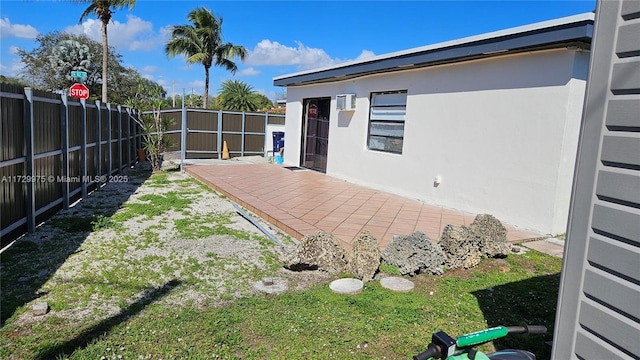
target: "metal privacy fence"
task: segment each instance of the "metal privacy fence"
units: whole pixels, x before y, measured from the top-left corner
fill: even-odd
[[[140,128],[132,117],[137,115],[133,109],[96,102],[90,103],[60,95],[0,83],[0,242],[3,246],[25,232],[33,232],[37,224],[47,219],[61,209],[81,198],[85,198],[88,192],[98,188],[124,168],[136,162],[136,151],[141,145]]]
[[[36,226],[64,208],[102,186],[126,167],[137,163],[137,149],[142,147],[142,132],[134,117],[139,115],[134,109],[97,102],[90,103],[61,95],[0,83],[0,242],[2,247],[25,232],[33,232]],[[231,157],[254,155],[267,156],[270,148],[272,131],[283,130],[285,116],[265,113],[250,113],[185,108],[162,110],[162,116],[174,120],[167,133],[173,144],[169,151],[182,151],[186,158],[222,158],[225,141]]]
[[[230,157],[257,155],[266,157],[270,149],[270,135],[273,130],[282,130],[285,122],[285,116],[265,113],[253,113],[200,109],[169,109],[161,111],[161,116],[173,120],[166,133],[173,144],[168,151],[182,151],[182,132],[185,128],[185,158],[222,158],[223,144],[227,143]],[[187,119],[183,126],[182,118]]]

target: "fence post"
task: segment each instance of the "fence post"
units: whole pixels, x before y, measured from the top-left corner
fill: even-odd
[[[187,112],[184,101],[182,101],[181,118],[182,123],[181,124],[181,157],[180,168],[181,172],[184,172],[184,164],[186,156],[187,136]],[[183,100],[184,98],[184,92],[183,94]]]
[[[142,148],[142,144],[141,133],[142,129],[138,126],[138,123],[134,121],[135,122],[134,129],[134,138],[136,146],[136,150]],[[138,116],[134,108],[131,111],[133,115],[134,116]]]
[[[61,110],[61,127],[62,149],[62,172],[63,180],[62,184],[63,196],[63,209],[69,209],[69,178],[70,174],[69,167],[70,169],[69,160],[69,126],[68,115],[69,117],[68,99],[66,94],[61,94],[61,99],[62,103]]]
[[[245,132],[246,116],[246,112],[244,111],[242,112],[241,123],[241,156],[244,156],[245,140],[246,135]]]
[[[25,175],[28,177],[34,177],[34,155],[35,151],[34,146],[34,113],[33,92],[32,88],[26,87],[28,88],[24,88],[25,96],[24,122],[26,155],[26,171]],[[27,215],[27,229],[29,233],[33,233],[35,230],[35,189],[33,181],[26,181]]]
[[[133,129],[133,133],[132,135],[132,131],[131,110],[132,109],[128,107],[126,108],[127,118],[127,137],[128,141],[127,142],[128,146],[127,155],[127,166],[130,167],[132,166],[132,151],[131,153],[132,146],[136,149],[134,134],[135,134],[135,129]],[[132,142],[133,139],[133,144]]]
[[[268,159],[268,151],[267,147],[268,141],[267,136],[268,126],[268,122],[269,116],[268,112],[265,112],[265,117],[264,136],[264,147],[263,145],[264,155],[265,159]]]
[[[131,167],[131,113],[128,108],[126,108],[127,116],[127,167]]]
[[[112,158],[113,154],[112,147],[112,128],[111,107],[111,103],[105,104],[107,111],[107,154],[107,179],[112,173]]]
[[[222,110],[218,110],[218,125],[217,130],[218,128],[217,139],[217,147],[218,159],[222,159],[222,132],[223,114]]]
[[[98,179],[102,174],[102,163],[101,159],[102,155],[101,150],[101,128],[102,124],[101,119],[101,104],[100,100],[96,100],[95,102],[97,114],[96,112],[96,147],[95,151],[96,167],[96,177],[94,181]],[[101,185],[99,181],[96,181],[96,190],[98,190]]]
[[[82,178],[81,195],[84,200],[87,196],[87,111],[86,102],[85,98],[80,100],[82,110],[81,123],[81,150],[80,154],[81,158],[81,176]]]
[[[121,111],[122,111],[121,105],[117,105],[118,117],[118,139],[117,143],[118,153],[118,172],[116,173],[120,173],[123,167],[122,160],[123,156],[122,145],[123,130],[122,125],[122,115]]]

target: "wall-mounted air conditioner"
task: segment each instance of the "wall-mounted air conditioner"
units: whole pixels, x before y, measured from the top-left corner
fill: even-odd
[[[336,96],[336,104],[337,110],[342,111],[354,111],[356,107],[356,95],[354,94],[341,94]]]

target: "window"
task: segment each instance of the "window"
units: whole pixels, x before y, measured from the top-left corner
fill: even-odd
[[[369,126],[368,145],[368,149],[401,154],[402,152],[405,120],[407,91],[382,92],[372,93],[371,100]]]

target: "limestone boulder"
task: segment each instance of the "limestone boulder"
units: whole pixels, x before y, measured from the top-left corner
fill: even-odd
[[[167,161],[162,161],[161,166],[161,171],[169,172],[170,171],[178,171],[180,168],[180,164],[175,162],[171,160]]]
[[[488,214],[481,214],[476,216],[476,217],[469,227],[474,233],[478,237],[479,249],[484,256],[492,258],[502,258],[507,256],[511,250],[511,245],[507,240],[506,236],[507,232],[505,228],[499,220],[493,216]]]
[[[394,265],[399,268],[400,272],[404,275],[413,275],[421,273],[436,274],[443,274],[443,265],[446,259],[445,255],[440,245],[433,243],[429,237],[422,232],[418,231],[408,235],[396,236],[392,242],[382,251],[382,259],[389,264]]]
[[[313,234],[307,235],[300,241],[298,245],[292,248],[283,254],[280,259],[283,263],[285,268],[296,271],[309,270],[322,270],[332,274],[336,274],[346,270],[347,262],[347,256],[346,251],[338,239],[329,233],[320,231]]]
[[[352,251],[348,258],[347,267],[347,271],[363,281],[365,283],[372,280],[380,265],[381,252],[377,240],[370,232],[365,230],[359,234],[355,241],[354,240]]]
[[[469,268],[474,267],[479,264],[482,255],[480,251],[479,240],[473,231],[467,227],[463,226],[447,225],[444,229],[442,234],[438,242],[446,256],[445,266],[450,269],[461,268]]]

